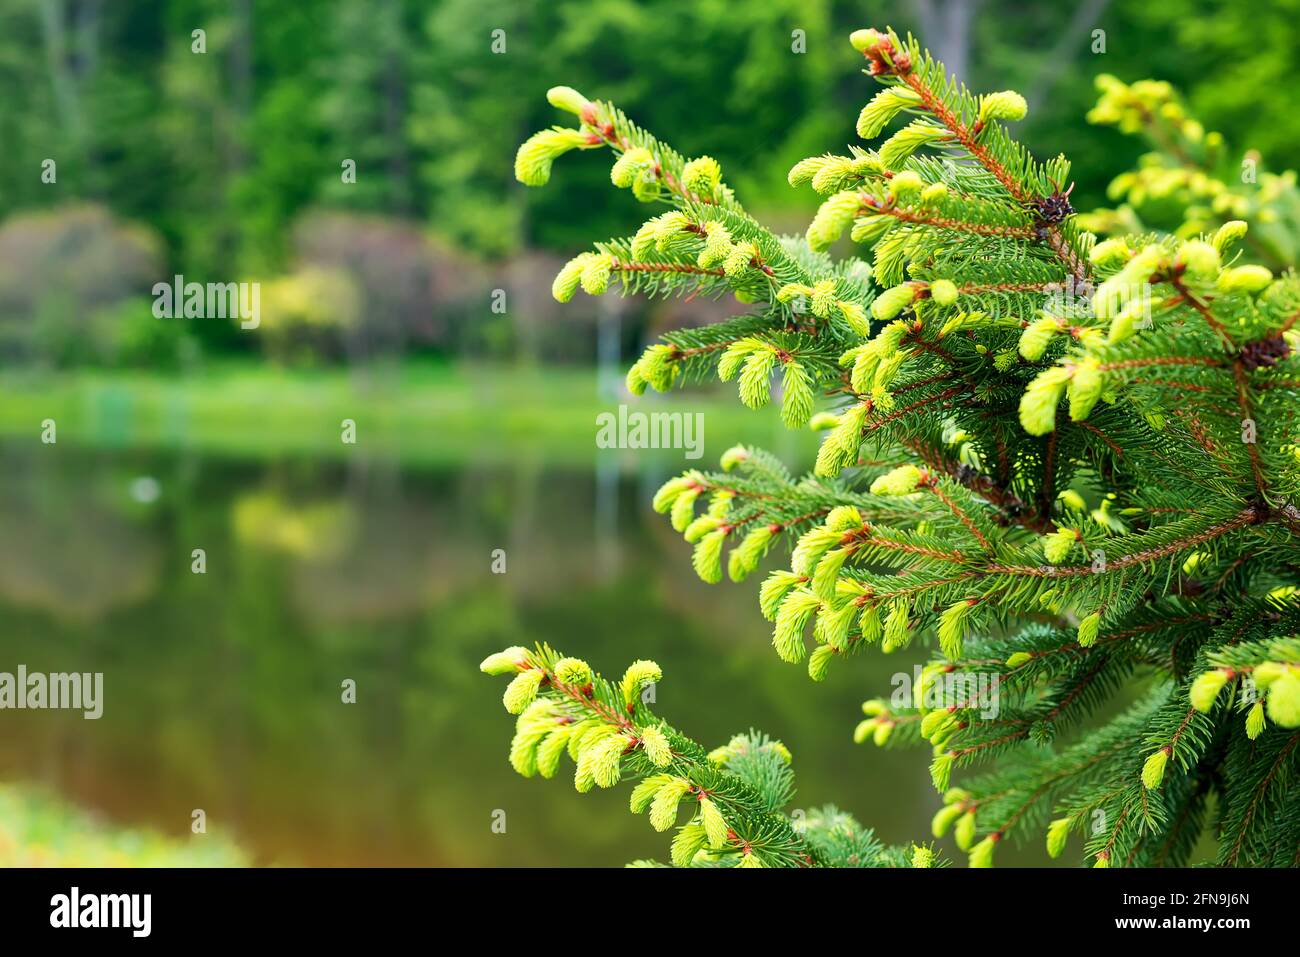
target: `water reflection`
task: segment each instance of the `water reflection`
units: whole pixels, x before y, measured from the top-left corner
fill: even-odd
[[[44,612],[57,621],[71,623],[96,621],[112,609],[137,603],[157,590],[160,558],[158,544],[128,508],[119,508],[106,484],[84,487],[79,476],[67,470],[40,467],[35,460],[6,456],[3,483],[3,507],[0,511],[0,600],[13,607]]]
[[[659,696],[662,713],[709,745],[753,724],[784,739],[795,753],[802,802],[838,801],[895,841],[923,836],[937,801],[927,785],[923,752],[891,753],[855,747],[849,737],[862,698],[882,690],[909,659],[861,658],[818,687],[774,656],[750,586],[704,586],[690,572],[687,548],[645,504],[660,473],[630,474],[606,463],[588,471],[554,470],[539,461],[423,472],[380,462],[351,467],[295,460],[249,461],[5,446],[0,474],[0,611],[6,624],[0,667],[105,672],[105,714],[97,723],[61,713],[0,713],[0,780],[33,781],[119,822],[185,835],[195,807],[258,861],[315,864],[620,864],[637,856],[666,856],[666,841],[626,811],[626,789],[578,797],[564,782],[523,781],[510,771],[505,758],[513,721],[499,706],[500,685],[476,673],[477,661],[499,647],[542,639],[614,672],[637,656],[655,657],[667,671]],[[506,549],[507,573],[491,574],[492,550]],[[357,682],[357,704],[341,704],[340,683]],[[492,833],[492,813],[506,811],[506,834]],[[206,574],[190,571],[196,548],[205,550]],[[141,476],[152,479],[151,495],[139,495]]]

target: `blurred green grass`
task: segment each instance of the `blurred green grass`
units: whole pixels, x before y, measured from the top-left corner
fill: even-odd
[[[247,866],[247,857],[235,846],[218,835],[195,835],[185,841],[169,838],[151,830],[114,828],[95,817],[39,790],[4,785],[0,787],[0,867],[228,867]]]
[[[358,447],[420,465],[511,461],[526,453],[557,465],[589,464],[595,456],[596,415],[627,403],[630,411],[702,412],[705,417],[705,459],[684,464],[709,466],[730,444],[755,443],[800,459],[815,450],[815,436],[784,430],[774,410],[745,410],[729,388],[702,387],[637,398],[601,396],[596,369],[409,361],[369,367],[362,372],[333,368],[289,371],[259,363],[225,361],[188,375],[94,370],[60,373],[25,370],[0,372],[0,435],[39,437],[45,419],[56,421],[58,441],[103,448],[189,449],[227,455],[302,454],[339,459],[352,449],[341,440],[343,420],[355,420]],[[681,450],[638,450],[636,457],[682,461]]]

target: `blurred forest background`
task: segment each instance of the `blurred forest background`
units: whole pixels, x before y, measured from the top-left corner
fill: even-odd
[[[854,749],[849,737],[861,703],[912,662],[874,660],[816,686],[774,657],[750,587],[705,586],[691,575],[683,545],[647,507],[656,483],[682,466],[681,453],[597,451],[592,416],[620,401],[623,365],[658,329],[728,314],[728,303],[653,303],[581,297],[561,308],[548,293],[557,266],[596,239],[630,234],[649,213],[609,183],[606,152],[566,156],[546,190],[526,190],[512,179],[514,149],[532,131],[568,119],[546,104],[545,89],[562,83],[617,105],[688,156],[712,154],[752,213],[788,232],[803,231],[818,199],[784,182],[796,159],[855,143],[854,118],[874,89],[846,36],[868,24],[914,31],[976,91],[1018,89],[1031,105],[1018,133],[1040,155],[1064,151],[1074,162],[1076,208],[1103,205],[1107,183],[1144,151],[1140,141],[1084,122],[1097,73],[1171,80],[1210,130],[1284,168],[1300,150],[1297,86],[1300,1],[1082,0],[1073,4],[990,0],[0,0],[0,669],[104,671],[105,715],[0,712],[0,863],[196,863],[612,864],[665,851],[660,840],[625,812],[625,793],[585,796],[515,777],[505,762],[510,723],[495,686],[474,671],[482,656],[511,644],[544,640],[611,672],[644,655],[665,667],[662,713],[701,740],[718,745],[752,721],[793,749],[803,801],[838,801],[893,842],[924,835],[936,804],[920,755]],[[150,288],[178,273],[190,282],[261,282],[261,328],[244,331],[232,320],[154,318]],[[753,441],[805,465],[811,442],[706,391],[640,400],[706,413],[706,462],[737,441]],[[210,839],[190,836],[193,808],[207,811]],[[339,704],[339,681],[357,679],[358,704]],[[342,419],[358,422],[358,444],[340,444]],[[495,548],[507,550],[508,574],[490,574]],[[193,548],[206,549],[207,574],[191,574]],[[58,444],[40,442],[44,420],[58,421]],[[509,812],[507,835],[490,830],[496,808]]]
[[[853,121],[872,88],[844,37],[856,26],[889,24],[918,33],[974,90],[1016,88],[1032,105],[1019,133],[1041,155],[1064,151],[1074,160],[1078,209],[1102,203],[1106,183],[1140,153],[1139,143],[1084,123],[1096,73],[1165,79],[1182,88],[1203,122],[1239,146],[1279,159],[1300,150],[1300,116],[1289,103],[1300,40],[1300,3],[1134,2],[1025,3],[1014,0],[493,0],[303,0],[290,4],[237,0],[0,0],[0,73],[6,93],[0,122],[0,354],[7,363],[173,366],[207,356],[262,354],[281,364],[324,363],[411,354],[592,363],[596,359],[595,306],[588,301],[560,310],[546,295],[556,264],[596,238],[631,232],[645,215],[629,195],[609,190],[603,154],[567,159],[547,190],[527,190],[512,180],[512,152],[528,133],[564,118],[545,103],[544,90],[561,82],[615,103],[688,155],[713,154],[748,206],[766,220],[800,232],[815,207],[812,195],[788,189],[784,175],[796,159],[854,142]],[[265,329],[242,336],[227,322],[156,322],[146,308],[149,286],[175,272],[197,281],[262,280]],[[619,351],[631,352],[645,322],[672,323],[676,307],[629,314]],[[488,309],[495,287],[510,294],[504,315]],[[57,160],[57,183],[42,183],[41,163]],[[206,30],[206,54],[191,52],[194,29]],[[506,52],[490,52],[493,29],[505,30]],[[357,183],[342,183],[343,160],[356,161]],[[793,30],[804,30],[807,53],[792,53]],[[1104,30],[1105,53],[1094,53],[1094,30]]]

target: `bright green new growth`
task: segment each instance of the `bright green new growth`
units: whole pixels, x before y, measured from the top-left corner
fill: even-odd
[[[1102,97],[1090,120],[1148,133],[1160,151],[1111,187],[1120,208],[1075,215],[1064,156],[1040,164],[1007,131],[1027,108],[1013,90],[973,97],[911,39],[864,29],[850,37],[883,87],[862,110],[857,131],[879,145],[801,160],[788,179],[825,197],[804,238],[776,237],[743,211],[712,158],[686,161],[608,105],[563,89],[551,98],[580,117],[580,129],[543,131],[523,146],[516,164],[525,183],[541,181],[559,152],[608,144],[615,154],[613,182],[668,207],[627,238],[596,244],[556,277],[556,298],[610,288],[656,295],[733,295],[745,308],[727,322],[669,333],[630,369],[633,394],[712,376],[736,382],[744,404],[759,409],[779,394],[784,423],[823,435],[813,474],[797,477],[761,449],[729,449],[718,472],[691,471],[665,484],[653,504],[692,545],[700,578],[745,580],[781,542],[790,548],[789,568],[770,572],[758,591],[776,654],[817,679],[864,650],[935,649],[909,702],[870,700],[853,739],[887,746],[927,744],[934,752],[930,778],[945,800],[933,831],[952,834],[974,867],[993,864],[1002,839],[1042,841],[1053,858],[1071,846],[1095,867],[1189,864],[1203,832],[1212,834],[1221,866],[1300,864],[1300,453],[1295,352],[1300,286],[1292,267],[1300,237],[1300,202],[1291,173],[1237,183],[1221,137],[1200,128],[1165,84],[1099,79]],[[732,802],[678,762],[690,751],[665,724],[672,760],[644,737],[648,719],[631,698],[577,749],[579,788],[647,773],[636,798],[664,827],[688,794],[700,805],[673,845],[674,863],[827,863],[785,834],[751,855],[717,844],[721,824],[760,805]],[[543,649],[514,678],[504,699],[530,742],[543,722],[593,720],[552,675]],[[1163,233],[1138,219],[1152,196],[1185,204],[1184,221]],[[1122,687],[1130,704],[1117,718],[1079,728]],[[826,252],[863,243],[870,256]],[[530,746],[517,749],[520,769],[531,770]]]
[[[632,814],[646,814],[656,832],[677,828],[669,849],[673,866],[721,867],[844,866],[873,867],[936,866],[941,863],[929,847],[886,848],[848,815],[830,807],[794,815],[787,808],[794,794],[792,755],[781,743],[754,732],[738,736],[710,753],[654,715],[645,701],[645,688],[663,678],[655,662],[634,661],[617,684],[603,679],[585,663],[541,646],[531,651],[516,647],[485,659],[480,669],[489,674],[514,674],[510,688],[522,681],[534,694],[518,713],[510,754],[511,765],[523,776],[556,777],[566,756],[574,763],[574,785],[579,792],[616,786],[624,777],[638,779],[629,796]]]

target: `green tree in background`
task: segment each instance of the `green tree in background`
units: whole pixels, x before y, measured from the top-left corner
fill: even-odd
[[[820,107],[832,96],[832,61],[822,53],[792,55],[792,44],[823,52],[830,27],[826,0],[781,0],[763,4],[614,0],[521,5],[500,0],[448,0],[426,18],[413,129],[427,156],[422,171],[434,223],[451,237],[494,253],[515,249],[526,236],[546,246],[572,246],[580,235],[564,210],[604,175],[592,167],[575,168],[556,195],[534,199],[509,188],[511,177],[499,157],[544,118],[535,104],[562,71],[576,82],[599,82],[625,103],[636,104],[648,119],[699,116],[695,148],[742,162],[762,155],[754,179],[770,192],[782,165],[828,133],[829,114]],[[504,31],[505,53],[490,53],[487,26]],[[604,224],[611,231],[623,210],[613,209]]]
[[[281,274],[301,267],[294,228],[319,208],[416,223],[447,247],[488,259],[512,258],[540,248],[571,254],[588,235],[570,214],[605,175],[596,164],[571,163],[543,195],[518,189],[503,156],[547,117],[538,107],[544,90],[560,82],[602,90],[649,125],[690,130],[683,147],[743,172],[733,185],[773,222],[794,221],[812,211],[807,199],[782,188],[784,172],[799,157],[850,137],[854,95],[851,55],[836,40],[862,16],[859,0],[776,0],[768,3],[656,0],[311,0],[289,5],[223,0],[145,0],[125,5],[93,0],[0,0],[0,76],[9,92],[0,119],[0,215],[89,201],[160,234],[164,270],[220,279]],[[1007,84],[1023,90],[1033,108],[1021,132],[1026,145],[1043,153],[1065,150],[1078,165],[1074,203],[1082,209],[1104,203],[1106,186],[1137,158],[1133,142],[1074,122],[1090,104],[1092,79],[1103,72],[1128,82],[1147,75],[1185,90],[1188,107],[1238,151],[1277,157],[1300,151],[1300,121],[1285,99],[1295,80],[1296,0],[1233,8],[1201,0],[1148,4],[1127,0],[1092,0],[1069,7],[999,0],[893,0],[873,7],[874,14],[930,36],[973,88]],[[612,235],[634,207],[622,197],[591,212],[588,230]],[[216,323],[195,330],[213,348],[247,349],[249,342]],[[58,162],[58,184],[41,182],[41,163]],[[345,158],[357,163],[356,184],[341,181]],[[493,30],[504,30],[505,53],[493,52]],[[194,53],[194,30],[204,30],[204,53]]]

